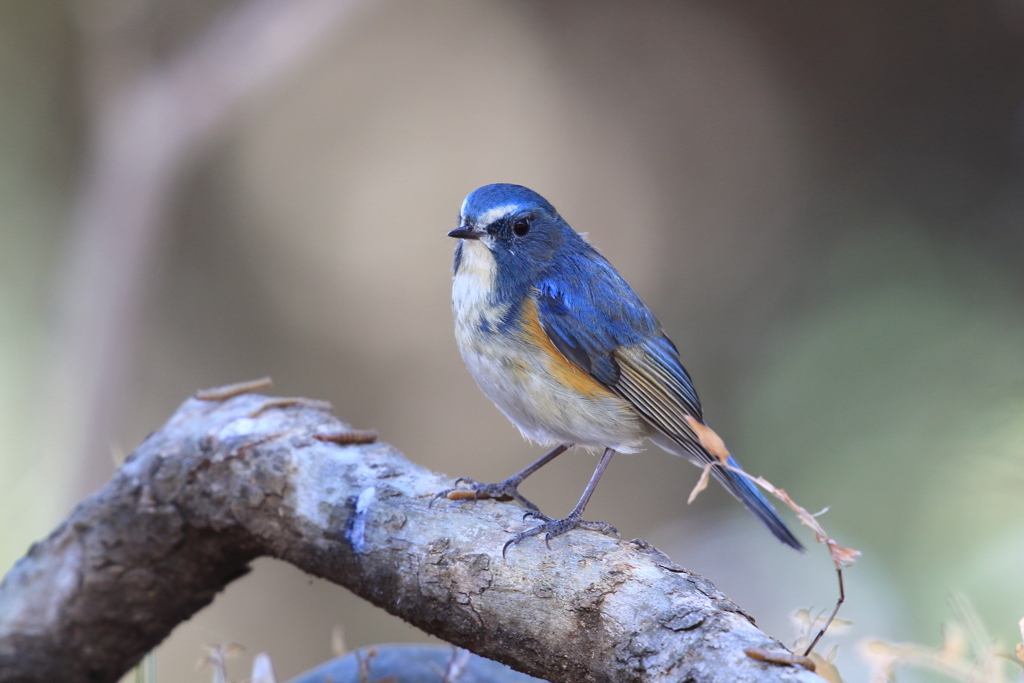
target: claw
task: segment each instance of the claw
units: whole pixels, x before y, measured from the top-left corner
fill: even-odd
[[[544,541],[547,548],[551,551],[550,540],[571,530],[577,528],[593,531],[619,538],[619,533],[615,528],[608,524],[601,522],[586,521],[571,515],[564,519],[555,520],[547,517],[542,514],[533,514],[528,512],[527,514],[543,520],[543,523],[518,534],[505,543],[502,549],[502,555],[504,559],[508,548],[519,543],[527,538],[544,533]]]
[[[556,521],[544,514],[538,510],[526,510],[523,515],[522,520],[524,521],[528,518],[532,518],[540,520],[545,523]]]
[[[451,500],[460,500],[486,498],[490,498],[501,501],[514,500],[518,502],[529,512],[545,520],[550,520],[541,513],[538,507],[518,492],[518,486],[529,476],[573,445],[563,442],[532,464],[506,480],[493,484],[484,484],[463,476],[455,480],[455,488],[446,490],[437,494],[432,500],[428,507],[432,506],[434,500],[440,497],[446,497]],[[457,491],[462,492],[456,496],[450,495]],[[466,484],[468,488],[460,488],[460,484]]]

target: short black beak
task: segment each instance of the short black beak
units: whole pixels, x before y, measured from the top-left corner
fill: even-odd
[[[480,239],[482,233],[476,232],[470,227],[462,226],[451,231],[446,234],[450,237],[462,239],[471,239],[475,240]]]

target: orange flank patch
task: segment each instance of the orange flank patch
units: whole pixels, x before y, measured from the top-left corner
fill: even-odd
[[[555,380],[589,398],[610,398],[614,396],[609,391],[587,373],[569,360],[556,348],[541,325],[536,304],[532,298],[527,298],[520,318],[523,324],[524,336],[527,341],[540,349],[548,360],[548,370]]]
[[[722,439],[711,428],[689,415],[684,415],[686,421],[697,437],[701,445],[711,454],[718,458],[722,463],[726,463],[730,455]]]

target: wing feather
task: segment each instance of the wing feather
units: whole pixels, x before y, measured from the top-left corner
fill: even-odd
[[[541,325],[553,344],[566,358],[614,393],[628,401],[664,438],[651,437],[668,449],[666,440],[697,463],[713,463],[712,474],[784,543],[798,549],[802,546],[769,503],[752,483],[721,466],[722,459],[727,459],[730,465],[739,466],[709,427],[700,430],[714,436],[709,440],[694,431],[688,420],[695,420],[703,426],[702,408],[689,376],[679,360],[677,349],[664,333],[660,324],[621,277],[599,256],[587,278],[564,277],[572,274],[572,267],[566,267],[560,277],[543,280],[534,291]],[[579,284],[589,280],[589,287]]]
[[[672,417],[672,421],[685,424],[685,414],[702,421],[702,410],[690,377],[673,352],[669,355],[670,342],[665,336],[633,346],[617,349],[614,355],[621,374],[619,385],[625,383],[633,386],[645,395],[645,401],[657,406],[661,412]]]

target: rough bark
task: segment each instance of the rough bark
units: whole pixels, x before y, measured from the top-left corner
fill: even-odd
[[[232,580],[243,575],[252,559],[268,554],[345,587],[431,634],[551,682],[586,681],[821,681],[800,667],[756,662],[744,653],[746,647],[785,651],[708,581],[684,570],[641,541],[623,541],[579,530],[554,540],[550,552],[535,538],[500,556],[503,543],[526,525],[517,505],[490,501],[429,504],[434,493],[451,485],[451,480],[407,461],[385,443],[340,445],[317,437],[342,434],[349,428],[323,408],[307,402],[282,406],[263,396],[244,394],[222,402],[189,399],[161,430],[151,434],[102,489],[84,501],[48,538],[34,545],[0,583],[0,681],[114,681]]]

